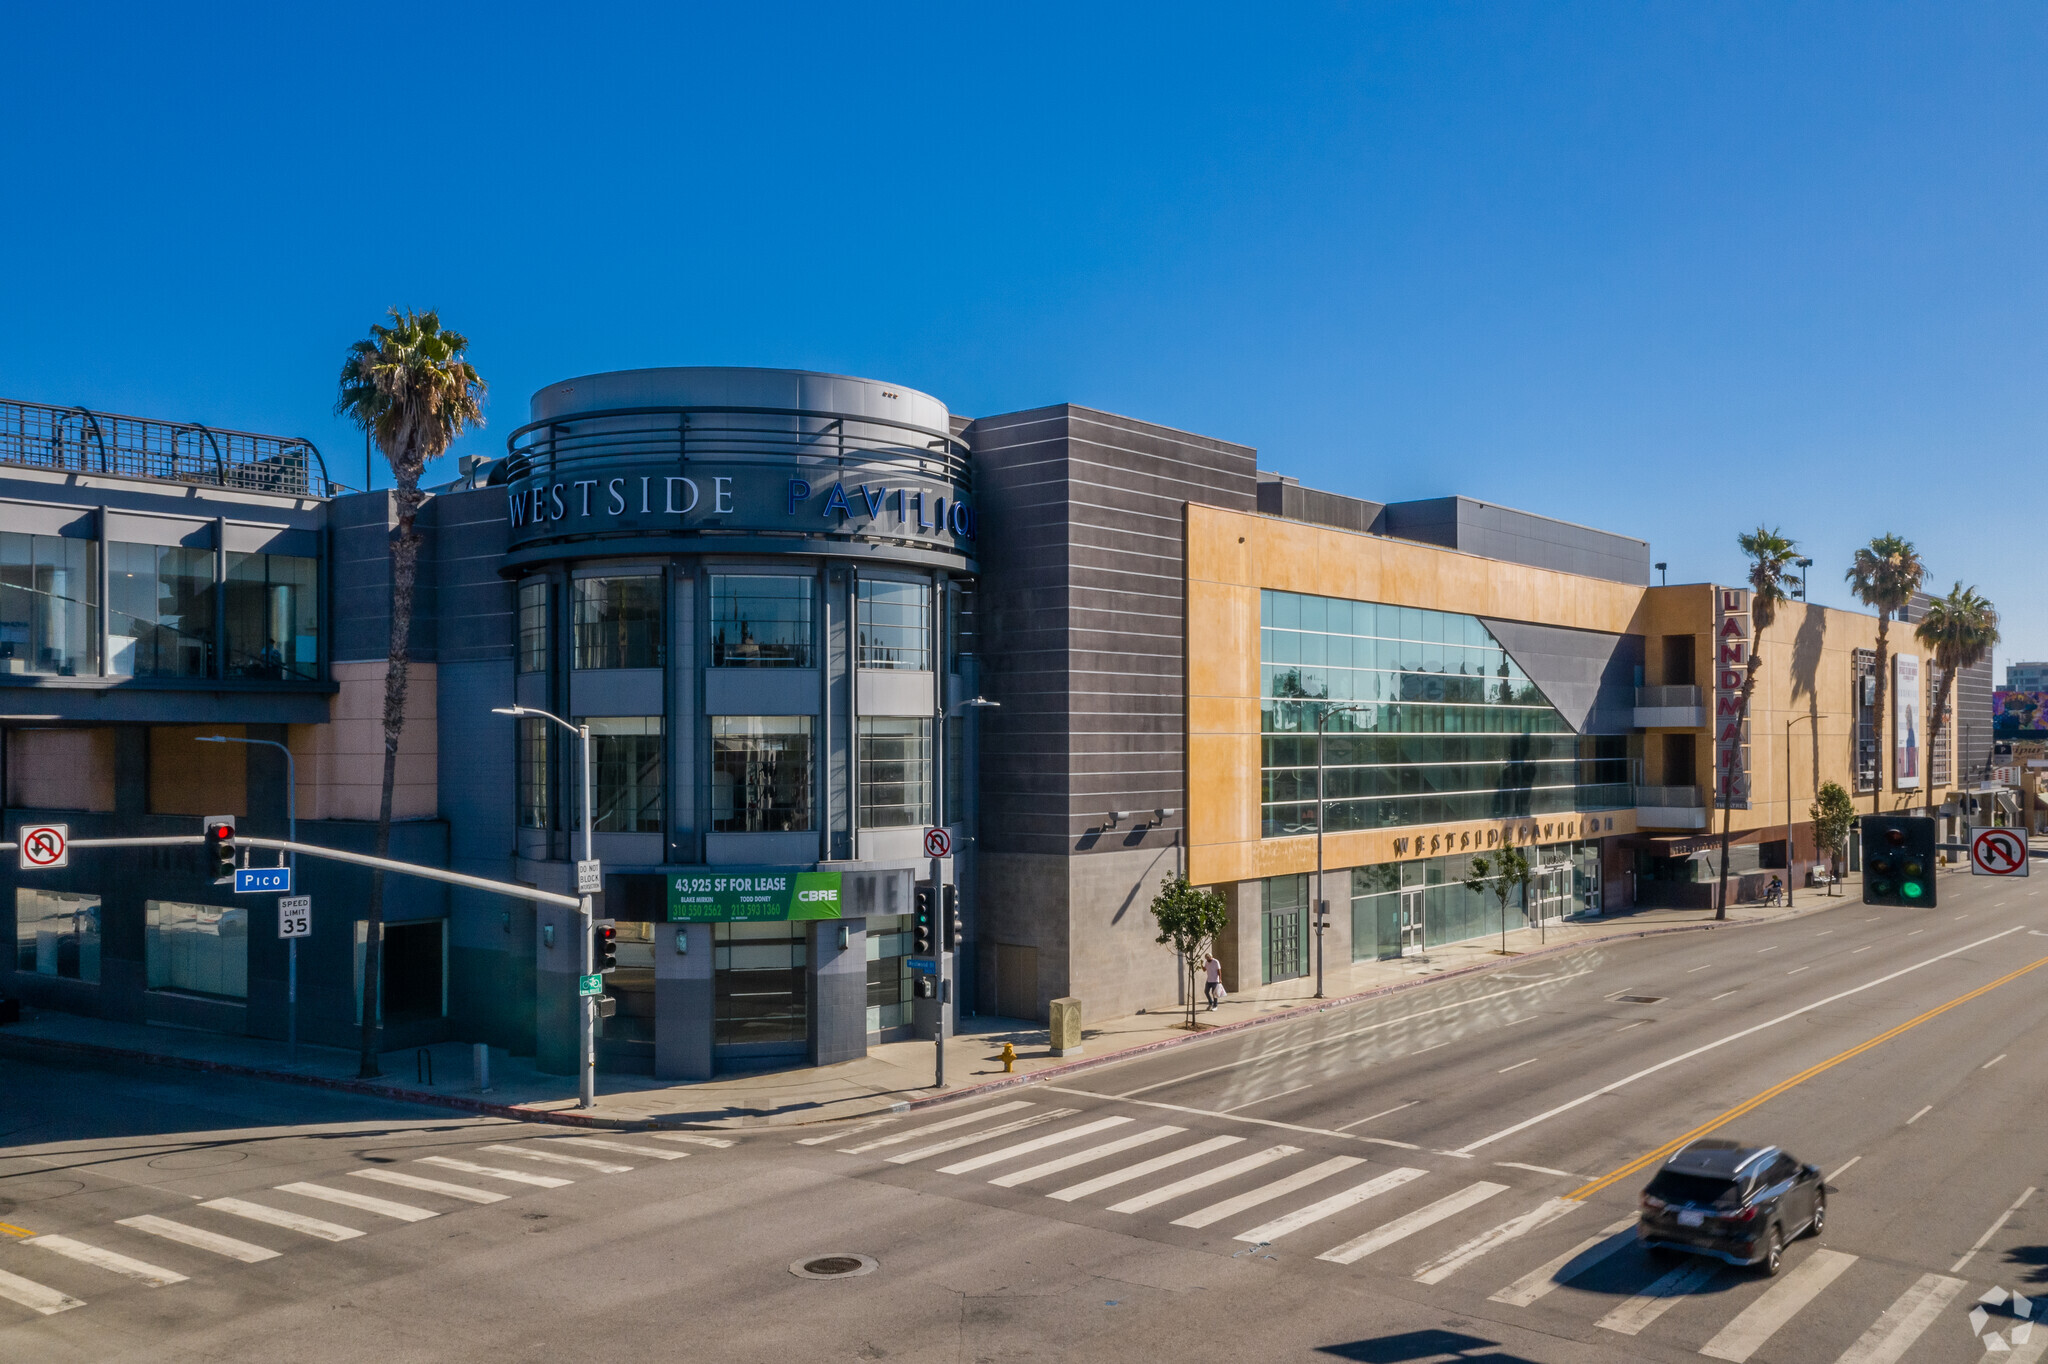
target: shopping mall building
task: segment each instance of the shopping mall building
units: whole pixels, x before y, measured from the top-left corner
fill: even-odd
[[[1219,952],[1234,993],[1301,993],[1316,961],[1315,902],[1331,906],[1320,945],[1334,994],[1355,964],[1496,932],[1497,901],[1465,887],[1475,854],[1521,847],[1537,870],[1512,924],[1656,904],[1704,907],[1718,871],[1718,791],[1729,795],[1731,893],[1753,898],[1774,875],[1801,881],[1817,859],[1806,810],[1818,781],[1842,781],[1866,809],[1946,809],[1991,736],[1952,725],[1923,753],[1935,682],[1899,626],[1884,716],[1874,706],[1874,618],[1795,602],[1757,639],[1740,586],[1654,586],[1645,542],[1460,496],[1382,505],[1260,471],[1254,449],[1068,404],[970,420],[902,386],[794,370],[660,369],[585,376],[543,388],[498,459],[474,460],[427,502],[392,855],[539,889],[570,890],[583,820],[578,739],[522,706],[590,727],[594,850],[620,943],[600,1066],[690,1080],[733,1066],[831,1064],[930,1028],[937,1004],[916,998],[909,915],[930,828],[948,830],[963,919],[949,1011],[1043,1020],[1051,999],[1077,996],[1090,1019],[1175,1003],[1180,976],[1146,909],[1176,871],[1223,894],[1231,915]],[[247,831],[364,852],[375,842],[390,582],[391,498],[340,487],[307,442],[23,403],[0,404],[0,770],[8,826],[61,821],[78,837],[197,833],[202,815],[233,814]],[[0,989],[33,1005],[123,1020],[283,1037],[288,961],[272,897],[231,895],[189,849],[80,849],[62,871],[4,871],[17,951]],[[494,894],[392,877],[380,1005],[389,1047],[471,1039],[572,1070],[577,970],[572,915]],[[298,868],[315,924],[300,953],[300,1036],[346,1046],[360,1023],[367,873],[310,859]],[[1748,722],[1729,698],[1753,647],[1763,662]]]

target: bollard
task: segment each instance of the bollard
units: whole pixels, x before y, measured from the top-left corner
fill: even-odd
[[[475,1043],[473,1047],[473,1071],[476,1093],[490,1093],[489,1060],[489,1046],[483,1043]]]
[[[416,1050],[416,1082],[433,1087],[432,1057],[428,1049],[423,1047]]]
[[[1013,1044],[1006,1041],[1002,1047],[1000,1058],[1003,1065],[1004,1073],[1013,1073],[1016,1052]]]

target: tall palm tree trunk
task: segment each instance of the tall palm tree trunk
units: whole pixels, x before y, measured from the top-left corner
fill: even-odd
[[[397,753],[403,725],[409,673],[409,639],[416,579],[418,540],[415,525],[420,500],[416,480],[402,477],[395,495],[399,522],[391,537],[392,575],[391,628],[382,720],[384,750],[375,854],[379,859],[389,857]],[[380,867],[372,871],[371,894],[367,913],[359,1077],[378,1077],[378,1044],[384,889],[385,875]]]

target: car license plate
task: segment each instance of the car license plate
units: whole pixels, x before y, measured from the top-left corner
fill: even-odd
[[[1705,1218],[1705,1214],[1698,1211],[1681,1211],[1677,1217],[1678,1225],[1685,1227],[1698,1227],[1703,1225]]]

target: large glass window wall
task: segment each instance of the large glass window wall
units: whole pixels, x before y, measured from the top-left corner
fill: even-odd
[[[114,543],[108,545],[109,674],[141,677],[203,678],[214,675],[215,552],[205,548]]]
[[[1474,855],[1467,853],[1356,868],[1351,871],[1352,960],[1399,955],[1403,948],[1402,928],[1408,927],[1407,948],[1426,949],[1497,934],[1503,929],[1502,908],[1494,890],[1495,878],[1485,878],[1477,891],[1466,886]],[[1511,890],[1505,912],[1505,928],[1511,932],[1531,925],[1537,917],[1553,920],[1598,904],[1600,867],[1597,842],[1573,842],[1525,847],[1532,869],[1528,887]]]
[[[930,626],[930,583],[863,578],[858,584],[857,629],[858,666],[865,669],[925,670],[931,667]]]
[[[14,896],[17,946],[16,969],[24,973],[96,983],[100,982],[101,902],[96,894],[18,888]]]
[[[863,717],[859,721],[858,761],[860,824],[866,828],[925,826],[931,823],[932,751],[930,719]]]
[[[593,828],[596,833],[659,833],[663,828],[663,724],[660,716],[644,717],[591,717],[583,721],[590,729],[594,819]],[[580,822],[581,782],[575,790]]]
[[[747,717],[723,716],[712,718],[712,821],[716,832],[798,832],[812,829],[813,766],[810,717]]]
[[[145,952],[147,987],[240,1000],[247,997],[248,910],[170,901],[145,901]]]
[[[310,681],[318,679],[318,561],[309,557],[256,553],[228,553],[224,594],[227,676],[277,680]]]
[[[0,672],[73,676],[98,672],[99,599],[95,541],[8,532],[0,534]]]
[[[912,916],[904,915],[869,916],[865,924],[867,971],[867,1031],[872,1034],[912,1023],[915,978],[907,963],[912,951]]]
[[[517,767],[519,823],[522,828],[546,830],[552,827],[553,796],[552,791],[551,736],[552,722],[543,718],[523,717],[517,720]]]
[[[714,575],[711,579],[711,655],[713,667],[808,667],[813,666],[812,579],[790,575]]]
[[[574,667],[578,669],[629,669],[662,667],[663,660],[661,579],[658,575],[578,578],[574,580]]]
[[[549,628],[548,615],[549,585],[544,578],[521,583],[518,593],[518,624],[517,669],[520,673],[544,672],[548,663]]]
[[[1629,807],[1626,736],[1578,736],[1477,617],[1267,590],[1262,593],[1262,836],[1312,833],[1320,820],[1328,830],[1352,830]],[[1317,790],[1316,718],[1327,707],[1333,709],[1323,735],[1323,790]]]

